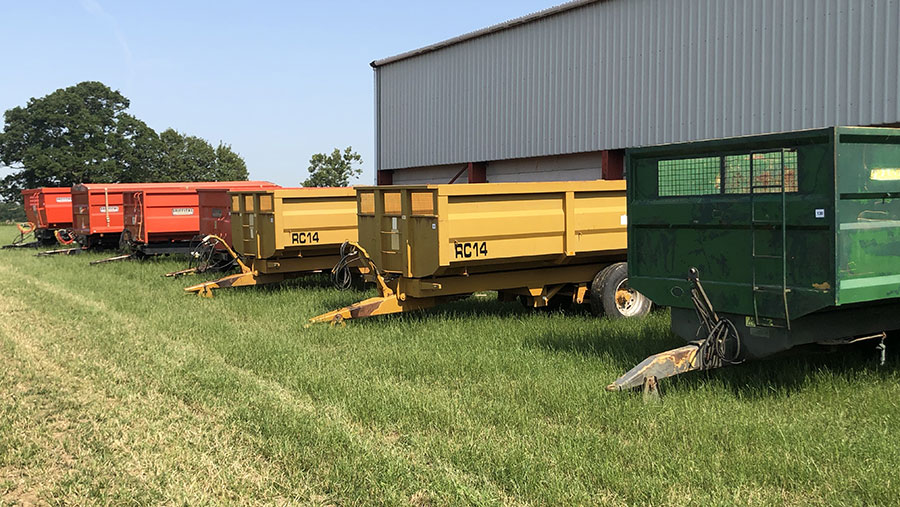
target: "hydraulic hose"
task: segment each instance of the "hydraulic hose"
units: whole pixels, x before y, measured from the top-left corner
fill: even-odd
[[[335,287],[341,290],[347,290],[352,287],[353,279],[353,273],[351,269],[351,265],[360,259],[359,251],[347,242],[341,244],[340,253],[340,260],[332,270],[332,280]]]

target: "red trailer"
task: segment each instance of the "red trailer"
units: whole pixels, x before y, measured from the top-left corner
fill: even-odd
[[[72,206],[74,222],[73,231],[82,245],[88,247],[103,245],[117,245],[124,228],[124,193],[137,191],[143,188],[160,187],[166,188],[175,187],[184,187],[181,183],[132,183],[128,184],[85,184],[75,185],[72,189]]]
[[[23,190],[22,194],[25,201],[27,219],[39,229],[53,230],[71,228],[73,221],[71,204],[72,200],[70,188],[60,187],[44,187],[33,189]]]
[[[42,187],[22,191],[27,223],[20,226],[20,237],[13,244],[19,246],[25,246],[23,242],[26,236],[33,233],[36,241],[27,245],[34,245],[40,243],[49,244],[55,242],[55,234],[59,231],[66,231],[72,227],[73,219],[71,203],[72,199],[70,189],[63,187]]]
[[[112,246],[118,245],[125,227],[124,211],[125,205],[125,194],[137,192],[147,189],[151,190],[213,188],[224,188],[232,184],[267,184],[267,182],[198,182],[99,184],[82,184],[72,187],[72,206],[74,221],[73,231],[82,245],[88,247],[102,245]]]
[[[253,186],[246,186],[239,188],[233,187],[229,189],[220,188],[216,189],[210,188],[198,189],[198,201],[200,221],[200,237],[216,236],[222,239],[229,247],[233,246],[231,240],[231,198],[228,194],[229,190],[239,190],[244,191],[258,189],[280,188],[279,186],[271,183],[264,182],[259,185]],[[224,250],[224,246],[217,243],[217,248]]]
[[[153,255],[171,253],[189,253],[193,248],[192,240],[199,239],[201,218],[198,191],[204,189],[214,189],[227,195],[227,191],[248,189],[269,188],[276,185],[268,182],[252,181],[191,183],[178,187],[156,187],[127,192],[123,193],[124,211],[124,230],[122,237],[121,246],[138,252],[142,255]]]

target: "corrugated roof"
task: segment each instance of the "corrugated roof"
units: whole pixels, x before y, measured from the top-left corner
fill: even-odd
[[[574,0],[562,4],[485,28],[465,34],[414,50],[390,57],[374,61],[369,64],[374,68],[379,67],[435,51],[470,40],[505,30],[587,5],[606,0]]]

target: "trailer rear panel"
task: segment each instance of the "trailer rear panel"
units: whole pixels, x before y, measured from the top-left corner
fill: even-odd
[[[72,202],[71,189],[66,187],[43,187],[39,188],[23,190],[22,192],[27,220],[32,223],[39,229],[58,229],[69,228],[73,225]]]

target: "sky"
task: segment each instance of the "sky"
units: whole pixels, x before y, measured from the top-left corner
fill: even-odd
[[[363,158],[363,174],[358,182],[368,184],[374,180],[374,83],[371,62],[556,5],[562,0],[342,1],[258,1],[0,0],[0,12],[5,40],[4,71],[0,81],[0,111],[26,104],[28,100],[88,80],[100,81],[124,94],[132,102],[129,111],[158,132],[170,127],[187,134],[230,145],[246,160],[251,179],[271,181],[286,186],[296,186],[306,178],[310,155],[351,145]]]

